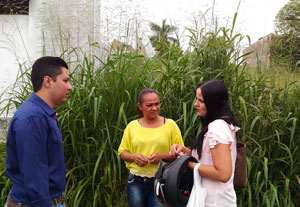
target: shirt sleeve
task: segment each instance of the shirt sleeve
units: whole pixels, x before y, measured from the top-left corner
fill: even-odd
[[[130,145],[131,147],[130,139],[129,126],[127,126],[124,131],[120,146],[119,147],[118,152],[119,154],[124,151],[126,151],[130,152]]]
[[[208,130],[205,136],[207,137],[209,145],[210,148],[214,148],[217,144],[230,144],[230,148],[232,145],[233,142],[234,144],[234,138],[232,135],[232,131],[228,124],[224,121],[220,121],[218,120],[213,122],[208,125]]]
[[[48,158],[47,149],[46,149],[48,133],[47,125],[47,121],[37,116],[31,116],[23,120],[16,121],[14,127],[15,133],[17,154],[20,170],[22,181],[30,202],[30,206],[34,207],[38,207],[42,206],[47,207],[51,207],[51,202],[49,192]]]
[[[178,144],[184,146],[184,143],[182,137],[181,132],[178,126],[175,121],[172,120],[173,124],[172,131],[172,144]]]

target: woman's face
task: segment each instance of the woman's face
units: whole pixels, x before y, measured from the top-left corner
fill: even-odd
[[[195,105],[198,115],[198,116],[203,117],[205,117],[207,112],[207,109],[204,102],[204,97],[203,99],[201,88],[198,88],[196,91],[196,101],[194,105]]]
[[[138,103],[138,106],[140,110],[141,110],[145,118],[152,119],[154,119],[158,117],[159,116],[160,108],[160,102],[157,94],[155,93],[146,93],[148,94],[144,94],[142,98],[142,104]]]

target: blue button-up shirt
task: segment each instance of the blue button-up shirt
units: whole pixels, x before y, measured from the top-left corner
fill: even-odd
[[[66,181],[66,169],[65,167],[61,133],[57,125],[56,112],[50,106],[34,93],[18,108],[12,119],[8,130],[7,141],[7,160],[6,165],[8,177],[12,180],[13,184],[9,197],[16,202],[26,203],[32,207],[51,207],[51,199],[61,196],[64,190]]]

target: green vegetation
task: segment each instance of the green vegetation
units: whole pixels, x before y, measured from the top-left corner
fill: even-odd
[[[9,192],[11,186],[10,182],[6,176],[5,158],[5,152],[6,154],[5,148],[5,144],[4,144],[0,142],[0,177],[0,205],[2,206],[6,205],[5,204],[4,200],[6,199]]]
[[[223,80],[230,90],[230,103],[236,115],[241,130],[238,134],[238,140],[247,143],[248,149],[247,165],[248,169],[248,188],[237,190],[238,206],[294,207],[299,206],[300,178],[300,130],[299,126],[300,108],[299,104],[300,88],[300,81],[291,82],[279,87],[275,87],[278,81],[271,76],[266,76],[263,70],[257,67],[257,75],[249,74],[247,65],[243,65],[243,58],[235,48],[244,37],[239,34],[233,33],[235,20],[230,29],[216,27],[214,31],[207,32],[190,29],[190,46],[194,49],[187,53],[179,52],[177,48],[170,44],[161,55],[149,58],[136,54],[131,54],[120,51],[116,54],[110,55],[106,60],[102,60],[96,56],[89,58],[80,49],[66,50],[61,55],[72,67],[70,75],[74,90],[70,96],[68,102],[57,108],[59,116],[58,121],[64,137],[63,141],[67,168],[67,184],[66,188],[67,206],[79,207],[118,206],[127,206],[125,186],[128,173],[123,162],[119,158],[117,151],[126,124],[137,117],[135,109],[138,92],[143,88],[148,87],[153,88],[159,92],[162,105],[161,115],[174,119],[178,123],[187,146],[192,146],[201,126],[193,107],[196,85],[202,81],[214,78]],[[18,107],[29,95],[32,91],[29,79],[30,68],[20,65],[20,73],[7,106],[1,113],[6,113],[12,105]],[[5,174],[5,166],[0,164],[0,206],[4,206],[5,200],[11,185]],[[0,144],[0,161],[4,162],[5,148]]]
[[[292,33],[299,37],[300,33],[300,2],[297,0],[291,0],[286,4],[285,4],[283,8],[282,7],[278,13],[277,13],[275,21],[275,28],[278,33],[283,34],[292,34]]]
[[[0,14],[13,14],[24,15],[28,15],[29,7],[29,0],[4,0],[0,1]]]
[[[250,67],[248,64],[245,68],[247,72],[252,78],[259,79],[260,77],[264,77],[267,86],[272,88],[274,87],[278,89],[283,89],[287,87],[291,84],[293,83],[297,83],[300,79],[300,73],[292,72],[290,70],[284,63],[280,64],[273,64],[272,66],[268,67],[262,66],[260,65],[256,67]]]
[[[279,35],[272,43],[270,47],[270,51],[276,65],[287,68],[291,71],[298,72],[300,65],[300,8],[300,4],[299,0],[291,0],[277,13],[275,21],[275,30]]]
[[[270,47],[270,52],[273,59],[274,65],[281,67],[287,68],[288,70],[296,73],[299,72],[300,62],[300,36],[298,37],[297,37],[293,34],[284,34],[277,37],[271,42]]]

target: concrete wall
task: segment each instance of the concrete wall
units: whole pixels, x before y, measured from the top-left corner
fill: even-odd
[[[272,33],[270,33],[270,34],[266,36],[261,38],[256,42],[247,48],[243,50],[243,54],[253,51],[250,55],[247,56],[246,62],[251,66],[256,67],[257,65],[258,64],[263,65],[267,67],[271,66],[272,62],[269,51],[270,42],[276,38],[276,35]]]
[[[30,15],[0,15],[0,55],[1,59],[0,76],[0,109],[7,103],[2,101],[9,98],[12,85],[15,81],[20,68],[19,64],[26,65],[31,65],[34,60],[38,57],[42,55],[41,30],[38,25],[39,20],[38,17],[39,10],[43,2],[36,0],[31,0],[29,7]],[[10,117],[14,114],[15,109],[13,108],[8,115]]]
[[[27,59],[28,37],[28,25],[29,19],[28,15],[0,15],[0,55],[1,59],[0,76],[0,92],[3,92],[7,87],[14,82],[18,71],[19,65],[18,67],[18,62],[23,62]]]
[[[39,12],[42,6],[42,1],[38,0],[31,0],[29,6],[29,15],[0,15],[0,55],[1,59],[0,76],[0,82],[5,82],[11,83],[14,81],[19,68],[19,63],[26,63],[30,64],[38,57],[42,56],[42,35],[40,25]],[[0,93],[3,89],[4,85],[0,85]]]

